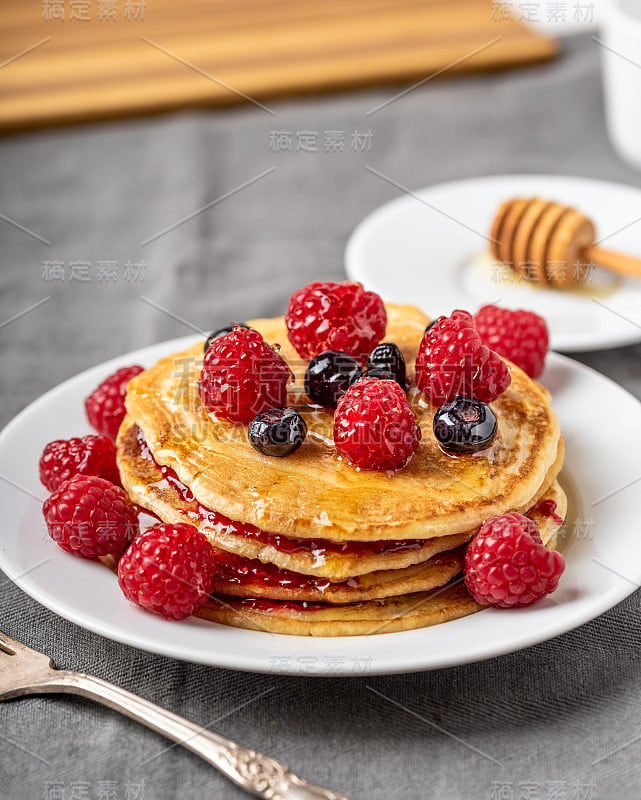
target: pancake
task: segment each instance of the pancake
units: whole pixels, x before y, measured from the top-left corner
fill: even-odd
[[[537,503],[525,514],[535,522],[540,533],[542,541],[548,549],[557,549],[557,536],[564,525],[568,508],[567,494],[557,480]]]
[[[376,600],[349,605],[335,606],[318,604],[282,603],[258,599],[241,599],[214,595],[196,615],[202,619],[242,628],[275,633],[306,636],[332,636],[371,635],[420,628],[445,622],[468,615],[484,608],[475,602],[460,579],[456,583],[441,589],[382,600]]]
[[[247,440],[245,427],[213,416],[201,407],[196,385],[202,362],[202,343],[163,359],[128,382],[126,401],[128,415],[140,428],[156,462],[171,468],[205,508],[214,509],[227,517],[283,536],[344,542],[437,538],[475,531],[485,519],[509,511],[526,509],[552,483],[562,464],[562,444],[558,422],[550,406],[548,392],[516,366],[511,364],[512,385],[492,405],[500,426],[497,438],[489,449],[474,456],[455,458],[442,452],[432,434],[433,409],[414,391],[413,400],[423,438],[408,466],[395,474],[359,471],[337,457],[332,444],[333,415],[309,404],[302,387],[305,366],[288,341],[283,318],[249,321],[271,343],[277,343],[297,378],[287,401],[298,406],[308,425],[309,435],[301,448],[284,459],[269,458],[255,451]],[[386,340],[398,343],[411,371],[427,317],[411,306],[389,306]],[[130,421],[121,428],[118,444],[121,465],[124,436]]]
[[[403,569],[426,561],[439,553],[451,550],[469,541],[475,531],[424,540],[384,540],[377,542],[345,542],[337,544],[323,539],[312,540],[274,535],[239,524],[203,506],[198,502],[170,468],[157,466],[138,427],[130,418],[125,418],[119,434],[118,461],[122,482],[132,500],[165,522],[194,524],[207,536],[213,546],[242,557],[276,565],[280,568],[337,582],[374,572]],[[560,504],[566,502],[555,495],[561,491],[555,480],[563,460],[562,439],[560,452],[541,489],[524,509],[511,509],[527,511],[541,499],[548,499]]]
[[[424,591],[445,584],[461,570],[462,548],[434,556],[416,565],[403,568],[384,568],[364,574],[360,572],[362,556],[357,553],[333,553],[330,562],[335,573],[337,564],[344,573],[353,565],[356,571],[353,575],[345,574],[339,579],[306,575],[299,572],[279,568],[275,564],[224,552],[218,545],[218,531],[234,527],[234,523],[227,519],[228,526],[218,522],[215,527],[207,528],[207,515],[220,516],[199,507],[197,501],[185,499],[186,488],[165,471],[165,477],[149,454],[143,457],[144,443],[136,426],[132,422],[122,440],[132,447],[124,447],[123,452],[128,457],[120,464],[126,486],[134,499],[164,521],[193,524],[200,519],[200,529],[207,535],[216,551],[219,568],[213,590],[217,593],[234,596],[332,603],[348,603]],[[567,500],[559,482],[555,482],[528,512],[539,528],[544,543],[553,543],[556,532],[566,514]],[[453,540],[468,541],[470,534],[430,540],[425,545],[415,542],[425,549],[437,546],[449,551]],[[368,554],[366,558],[371,564],[376,560],[382,566],[390,557]],[[241,528],[237,534],[228,534],[240,544],[246,541]],[[316,549],[315,558],[321,554]]]
[[[430,590],[444,585],[461,572],[464,558],[464,548],[459,548],[453,551],[435,556],[422,564],[403,569],[385,570],[333,583],[329,581],[279,569],[256,560],[241,559],[233,556],[230,565],[229,554],[218,551],[222,558],[217,569],[213,587],[213,594],[250,598],[267,598],[272,600],[318,602],[337,604],[345,604]]]
[[[401,569],[392,569],[372,572],[337,582],[280,569],[272,564],[265,564],[255,559],[245,559],[217,550],[217,559],[219,564],[213,588],[215,594],[251,598],[268,598],[273,600],[318,602],[343,604],[428,591],[445,584],[461,572],[466,548],[462,546],[453,550],[441,553],[420,564]],[[567,498],[561,486],[556,481],[544,498],[531,509],[528,515],[537,525],[543,542],[550,549],[555,549],[557,533],[567,513]]]
[[[266,632],[292,635],[330,637],[389,633],[431,626],[466,616],[486,608],[475,602],[465,587],[463,577],[459,577],[447,584],[429,591],[421,590],[381,599],[366,600],[334,605],[325,596],[324,601],[291,600],[284,597],[280,600],[261,597],[240,597],[222,593],[214,594],[196,616],[206,620],[230,626]],[[559,484],[555,483],[553,491],[528,514],[538,525],[543,541],[550,550],[556,547],[557,534],[567,511],[567,499]],[[434,560],[455,556],[462,559],[464,547],[457,551],[436,556]],[[421,570],[423,565],[406,570],[397,570],[408,578],[412,570]],[[381,572],[365,576],[366,580],[376,581]]]

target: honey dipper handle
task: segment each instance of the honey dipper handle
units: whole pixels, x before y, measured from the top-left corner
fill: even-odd
[[[583,251],[581,255],[585,262],[591,262],[604,267],[619,274],[632,277],[641,278],[641,259],[595,246],[590,246]]]

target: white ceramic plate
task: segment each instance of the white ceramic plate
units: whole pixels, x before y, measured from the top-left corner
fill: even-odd
[[[41,514],[41,501],[47,495],[38,478],[38,459],[46,442],[91,432],[84,418],[83,399],[97,384],[118,367],[136,363],[149,366],[159,358],[190,345],[193,336],[149,347],[95,367],[61,384],[30,405],[0,433],[0,506],[3,518],[0,552],[0,567],[22,589],[52,611],[99,634],[130,645],[183,660],[243,670],[289,674],[339,675],[397,673],[468,663],[524,648],[569,630],[607,610],[632,592],[641,581],[641,538],[638,534],[638,484],[641,479],[641,450],[632,444],[641,441],[641,403],[611,381],[566,357],[550,354],[543,382],[551,390],[567,443],[567,456],[563,479],[572,501],[572,523],[566,549],[567,569],[553,598],[524,610],[490,610],[427,629],[365,637],[313,639],[248,631],[191,619],[180,623],[164,621],[133,606],[121,595],[115,576],[101,564],[76,558],[59,549],[48,537]]]
[[[513,308],[527,308],[542,314],[549,324],[552,349],[571,352],[605,349],[641,341],[641,279],[616,279],[603,270],[589,270],[584,289],[562,292],[509,281],[509,270],[493,264],[486,250],[493,217],[501,202],[513,196],[537,196],[574,206],[593,219],[603,247],[641,257],[641,189],[610,182],[549,175],[488,176],[440,184],[401,197],[374,211],[355,229],[346,247],[345,259],[348,276],[380,294],[389,302],[414,303],[433,317],[460,307],[473,312],[484,303],[495,302]]]

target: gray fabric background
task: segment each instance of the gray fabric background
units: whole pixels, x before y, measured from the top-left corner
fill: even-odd
[[[291,292],[312,279],[341,279],[343,249],[350,231],[369,212],[398,192],[364,169],[367,163],[411,188],[449,179],[503,172],[552,172],[617,180],[641,186],[641,175],[626,168],[613,154],[603,126],[598,47],[586,36],[566,41],[564,57],[555,63],[512,72],[431,82],[367,119],[366,111],[394,94],[393,89],[273,103],[274,117],[255,107],[212,113],[184,113],[160,118],[17,135],[0,141],[0,212],[51,242],[49,247],[1,220],[0,323],[50,295],[41,307],[0,328],[1,425],[46,390],[79,371],[123,352],[190,332],[189,327],[140,299],[141,294],[205,331],[231,319],[281,313]],[[192,665],[140,652],[89,633],[49,613],[0,575],[1,628],[50,654],[58,665],[94,673],[285,762],[302,775],[363,800],[438,798],[631,798],[641,794],[641,663],[639,658],[641,598],[638,592],[607,614],[573,632],[520,653],[454,669],[405,676],[326,679],[244,674]],[[0,704],[0,795],[10,798],[240,798],[244,795],[194,756],[145,729],[89,702],[53,697]],[[332,154],[270,151],[270,130],[373,130],[373,152]],[[641,397],[640,346],[578,357]],[[47,259],[92,261],[91,282],[45,282],[42,264]],[[98,260],[139,261],[147,262],[143,281],[98,282],[95,272]],[[274,172],[142,248],[140,242],[275,165]]]

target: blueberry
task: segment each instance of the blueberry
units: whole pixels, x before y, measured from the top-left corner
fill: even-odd
[[[204,352],[207,351],[212,341],[216,339],[233,331],[234,325],[242,328],[249,329],[249,326],[244,323],[237,322],[235,323],[230,323],[227,327],[221,328],[215,331],[208,336],[205,342],[204,347]]]
[[[251,444],[257,451],[267,456],[278,457],[284,457],[292,453],[302,445],[307,433],[307,426],[301,415],[296,409],[285,407],[269,408],[255,416],[249,424],[248,437]]]
[[[404,389],[406,388],[406,367],[404,358],[402,353],[397,345],[393,343],[384,342],[375,347],[369,355],[368,364],[368,369],[382,369],[391,373],[393,379]]]
[[[443,404],[437,411],[434,418],[433,427],[435,436],[443,449],[450,453],[459,455],[473,453],[487,448],[493,441],[497,433],[497,420],[491,408],[486,404],[478,400],[464,397],[458,397]]]
[[[311,400],[325,406],[332,407],[336,406],[338,400],[356,380],[362,376],[362,371],[357,361],[351,356],[343,352],[328,350],[317,355],[310,362],[305,373],[305,392]]]
[[[393,374],[387,369],[377,367],[369,369],[363,373],[363,378],[376,378],[382,380],[395,380]]]

